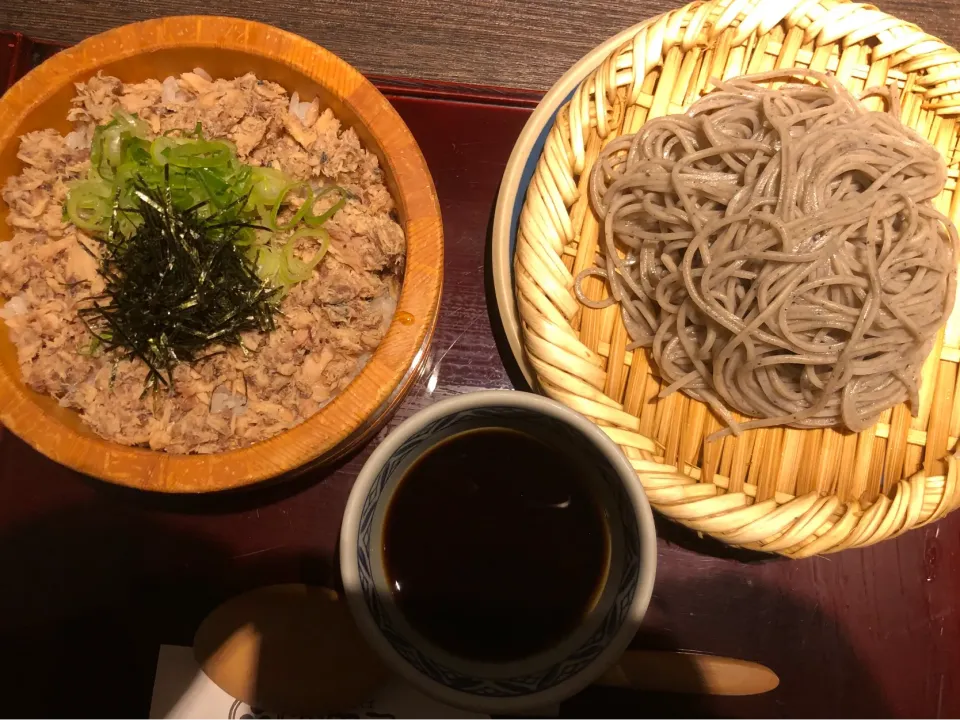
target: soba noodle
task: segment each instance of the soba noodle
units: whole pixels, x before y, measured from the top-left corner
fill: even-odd
[[[842,425],[856,432],[872,424],[881,412],[906,400],[916,413],[921,367],[954,304],[957,233],[951,221],[931,205],[946,183],[946,168],[937,150],[900,122],[896,87],[867,90],[866,94],[883,96],[889,112],[869,111],[833,77],[804,69],[774,71],[722,82],[684,114],[651,119],[637,134],[613,140],[603,151],[590,178],[590,198],[603,223],[602,259],[576,279],[577,295],[586,306],[602,307],[618,301],[633,347],[648,347],[666,385],[661,396],[680,390],[710,405],[733,431],[768,426],[820,427]],[[580,286],[587,274],[606,278],[612,295],[602,302],[588,299]],[[759,419],[737,425],[731,410]],[[757,83],[790,81],[773,90]]]

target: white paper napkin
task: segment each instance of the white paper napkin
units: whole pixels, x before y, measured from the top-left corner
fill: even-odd
[[[196,662],[191,648],[178,646],[162,645],[160,649],[149,718],[212,718],[230,720],[254,720],[292,717],[252,707],[226,693],[208,678]],[[486,715],[467,712],[435,701],[399,679],[393,679],[378,690],[373,697],[351,712],[327,717],[360,718],[490,718]]]

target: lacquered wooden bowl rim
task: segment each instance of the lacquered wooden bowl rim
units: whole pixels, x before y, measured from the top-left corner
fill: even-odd
[[[100,438],[76,422],[66,422],[38,394],[23,386],[18,369],[0,363],[0,422],[44,455],[69,468],[117,484],[163,492],[207,492],[244,486],[280,475],[334,453],[344,441],[368,430],[368,420],[410,386],[410,373],[422,360],[436,324],[442,285],[443,247],[441,216],[433,182],[417,142],[393,107],[357,70],[325,49],[301,37],[261,23],[228,17],[185,16],[158,19],[127,25],[96,35],[52,57],[21,79],[0,100],[0,151],[17,142],[21,127],[35,111],[70,84],[88,78],[106,65],[170,49],[227,50],[279,64],[324,88],[359,120],[358,134],[374,139],[383,168],[389,178],[407,238],[406,271],[397,309],[408,323],[394,321],[364,369],[342,393],[309,420],[272,438],[245,448],[211,455],[177,455],[120,445]],[[0,210],[0,239],[10,238],[5,205]],[[0,343],[11,346],[4,327]]]

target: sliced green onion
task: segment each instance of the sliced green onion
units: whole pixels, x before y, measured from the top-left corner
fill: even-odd
[[[260,218],[262,224],[269,229],[273,230],[271,216],[271,210],[261,203],[258,203],[255,208]]]
[[[218,207],[223,208],[227,207],[234,198],[230,192],[232,184],[227,182],[208,168],[202,167],[194,169],[194,173],[199,182],[209,197]]]
[[[124,188],[131,184],[140,172],[140,165],[132,161],[123,163],[116,168],[111,184],[117,187]],[[109,187],[105,181],[100,181],[105,187]]]
[[[268,205],[276,204],[285,188],[290,185],[291,180],[284,172],[268,167],[253,167],[251,171],[252,188],[251,201],[254,205],[261,203]]]
[[[125,138],[122,146],[121,163],[131,163],[144,164],[151,162],[151,153],[150,155],[151,142],[138,137]]]
[[[310,209],[313,203],[313,190],[307,182],[299,181],[288,185],[281,191],[270,215],[270,220],[268,227],[277,231],[289,230],[295,227],[302,220],[304,216]],[[283,224],[278,223],[277,216],[285,200],[290,193],[299,190],[306,190],[306,196],[303,203],[290,220]]]
[[[156,165],[162,166],[168,163],[166,154],[169,149],[179,144],[174,138],[167,136],[160,136],[151,143],[150,150],[151,158]]]
[[[120,163],[122,159],[123,143],[124,139],[122,127],[115,126],[108,129],[103,136],[103,157],[110,166],[117,167]]]
[[[94,132],[91,149],[91,165],[102,177],[112,177],[111,169],[120,165],[123,160],[125,144],[134,139],[142,139],[147,131],[147,127],[137,116],[129,114],[119,108],[114,111],[114,119],[105,125],[97,127]]]
[[[329,247],[330,238],[328,232],[320,228],[304,228],[295,232],[284,245],[281,251],[282,256],[281,273],[285,275],[283,284],[295,284],[307,280],[311,275],[315,267],[321,262]],[[297,241],[307,237],[319,238],[321,242],[321,247],[309,261],[303,261],[294,254]]]
[[[112,214],[112,197],[110,187],[101,181],[84,181],[74,186],[68,194],[66,204],[66,212],[70,221],[80,229],[90,231],[102,231],[106,229]]]
[[[315,201],[327,194],[334,191],[340,193],[340,198],[335,204],[319,215],[313,215],[312,211],[305,215],[303,219],[306,224],[312,227],[320,227],[345,205],[347,198],[347,190],[338,186],[329,186],[319,191],[316,196]]]
[[[104,132],[105,126],[97,126],[94,130],[92,138],[91,149],[91,173],[96,172],[98,176],[101,176],[100,170],[102,165],[102,137]]]
[[[127,112],[121,108],[116,108],[113,112],[114,122],[124,131],[128,133],[132,136],[143,138],[146,134],[148,130],[148,126],[136,114],[132,114]]]
[[[266,241],[261,236],[261,232],[254,227],[245,227],[238,231],[233,240],[234,245],[238,247],[244,247],[261,246],[266,245]]]
[[[256,257],[257,273],[263,281],[274,281],[280,270],[280,265],[281,259],[279,254],[274,250],[267,246],[262,246],[258,248]]]
[[[196,168],[205,167],[216,167],[228,164],[233,155],[231,148],[223,142],[201,140],[195,142],[185,143],[169,148],[166,153],[168,163],[175,166]]]
[[[249,166],[239,161],[234,143],[224,140],[206,140],[199,122],[192,131],[170,131],[150,141],[148,126],[135,115],[117,109],[111,122],[94,129],[91,147],[91,166],[86,180],[71,183],[63,211],[64,218],[84,231],[101,235],[112,248],[122,245],[137,232],[140,221],[137,209],[143,201],[142,192],[162,190],[174,209],[191,211],[198,220],[218,216],[211,237],[244,249],[261,278],[273,286],[277,302],[289,287],[308,278],[327,252],[330,237],[320,227],[343,207],[350,193],[337,186],[327,186],[315,191],[308,182],[294,180],[278,168]],[[320,250],[307,262],[294,254],[298,240],[311,237],[320,241]],[[314,202],[332,191],[341,194],[337,202],[320,215],[313,215]],[[302,202],[285,223],[277,219],[284,208],[293,206],[294,198]],[[271,244],[278,231],[294,231],[287,239]],[[219,227],[231,229],[216,234]]]

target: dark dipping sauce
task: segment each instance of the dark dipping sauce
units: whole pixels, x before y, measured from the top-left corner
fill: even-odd
[[[600,504],[590,488],[584,461],[518,430],[485,427],[450,437],[420,456],[401,479],[387,509],[383,539],[384,566],[396,605],[413,628],[435,645],[457,656],[476,661],[499,662],[521,659],[551,648],[567,637],[592,607],[607,572],[609,548],[608,530]]]

